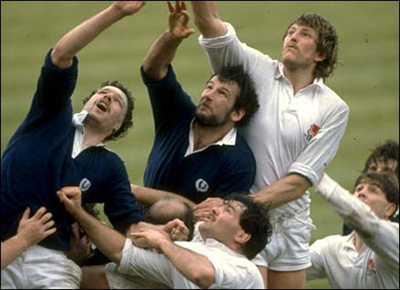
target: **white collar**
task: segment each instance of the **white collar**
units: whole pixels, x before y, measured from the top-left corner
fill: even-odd
[[[84,128],[84,122],[88,114],[87,110],[83,110],[79,113],[77,113],[73,115],[72,123],[76,129],[75,131],[73,147],[72,154],[72,158],[76,158],[82,151],[86,149],[85,147],[84,149],[84,139],[85,135]],[[97,147],[105,147],[105,144],[104,144],[100,142],[100,143],[95,146]]]
[[[204,240],[200,232],[199,227],[203,222],[199,222],[195,224],[194,235],[192,241],[192,242],[196,242],[201,243],[206,245],[208,249],[216,249],[224,251],[233,256],[247,259],[248,258],[244,255],[232,250],[224,244],[215,239],[211,238],[206,238],[208,239]]]
[[[283,64],[279,62],[275,73],[275,79],[280,79],[278,78],[285,77],[283,78],[287,79],[284,75],[283,68]],[[313,83],[309,85],[311,86],[315,85],[321,88],[322,90],[324,87],[324,83],[322,78],[315,78],[313,81]]]
[[[194,122],[194,118],[191,123],[190,131],[189,136],[189,145],[186,152],[184,157],[186,158],[188,156],[205,150],[211,146],[219,145],[220,146],[226,145],[229,146],[235,146],[236,142],[237,134],[237,129],[238,128],[234,127],[218,141],[207,146],[201,149],[194,151],[194,134],[193,130]]]

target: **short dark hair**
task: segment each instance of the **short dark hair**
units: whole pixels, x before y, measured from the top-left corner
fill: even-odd
[[[360,183],[364,182],[368,183],[373,182],[377,183],[379,187],[385,195],[389,203],[395,203],[396,209],[393,213],[389,218],[391,218],[396,212],[398,208],[399,204],[399,182],[397,176],[392,172],[379,172],[373,171],[375,172],[369,172],[361,174],[356,180],[354,188],[356,188]]]
[[[130,91],[121,84],[120,82],[116,81],[106,81],[101,84],[100,88],[93,90],[89,96],[83,100],[84,105],[97,91],[103,87],[108,86],[113,86],[118,88],[122,91],[124,92],[127,97],[127,110],[126,115],[120,128],[105,138],[104,141],[116,140],[123,137],[127,134],[127,130],[131,127],[133,126],[133,114],[135,99],[132,95]]]
[[[247,243],[243,245],[242,249],[246,257],[250,260],[254,258],[257,254],[263,250],[269,241],[272,234],[272,227],[269,221],[268,217],[268,213],[261,203],[253,201],[246,193],[233,193],[225,197],[225,200],[234,200],[242,203],[246,206],[246,210],[242,212],[239,223],[242,228],[246,233],[251,234],[251,238]]]
[[[318,36],[317,47],[317,52],[324,53],[326,58],[322,61],[317,63],[316,68],[314,72],[315,77],[325,79],[331,75],[336,67],[338,60],[338,54],[339,50],[338,37],[336,29],[331,23],[319,14],[303,14],[298,18],[291,23],[286,30],[284,37],[285,38],[290,27],[295,24],[301,25],[309,27],[313,29],[317,32]]]
[[[399,143],[393,140],[386,140],[384,144],[377,146],[376,148],[372,150],[372,152],[366,161],[364,166],[363,173],[367,172],[370,166],[373,162],[377,163],[377,161],[382,160],[383,162],[387,162],[390,158],[391,159],[399,161]],[[399,176],[399,162],[397,162],[397,165],[395,171],[395,172],[398,178]]]
[[[236,83],[239,88],[239,93],[236,97],[235,103],[232,110],[237,110],[241,108],[245,109],[245,114],[241,120],[236,123],[237,127],[242,127],[248,124],[250,120],[255,114],[259,107],[258,97],[256,91],[254,83],[249,74],[245,72],[243,66],[226,66],[222,68],[219,72],[214,74],[210,79],[217,76],[220,82],[225,83]]]
[[[171,197],[165,197],[160,200],[168,200],[173,201],[177,203],[181,203],[183,207],[183,211],[177,211],[172,214],[161,214],[154,212],[154,204],[145,212],[144,219],[145,222],[157,225],[162,225],[167,223],[175,219],[180,219],[185,224],[189,231],[188,241],[189,239],[190,241],[193,237],[195,221],[194,213],[192,207],[187,203],[175,198]]]

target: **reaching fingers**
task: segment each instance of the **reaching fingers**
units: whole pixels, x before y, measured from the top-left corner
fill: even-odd
[[[48,212],[45,214],[39,219],[43,224],[49,221],[50,219],[51,221],[52,215],[50,212]]]
[[[170,1],[167,1],[168,6],[170,14],[171,12],[172,14],[175,10],[173,6]]]
[[[185,1],[181,1],[181,4],[182,10],[187,10],[187,7]]]
[[[182,1],[175,1],[175,11],[178,13],[180,13],[182,9],[181,10],[180,2]]]
[[[28,207],[24,212],[22,218],[23,219],[29,219],[30,212],[30,208]]]
[[[46,210],[46,208],[44,207],[40,207],[42,208],[39,208],[33,216],[32,218],[41,219],[44,214],[45,214]]]
[[[50,228],[52,229],[48,229],[45,231],[44,238],[49,236],[56,232],[57,229],[55,228]]]
[[[52,220],[48,221],[45,225],[46,230],[51,229],[55,224],[56,223]]]

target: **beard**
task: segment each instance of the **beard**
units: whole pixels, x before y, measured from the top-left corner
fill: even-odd
[[[198,112],[198,110],[196,110],[195,117],[195,122],[200,125],[204,127],[221,127],[225,125],[229,120],[229,116],[230,112],[226,114],[223,118],[218,118],[216,115],[206,116]]]

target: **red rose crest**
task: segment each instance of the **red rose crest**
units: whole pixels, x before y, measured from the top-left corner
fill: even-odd
[[[372,258],[371,257],[368,261],[367,268],[368,271],[374,270],[375,268],[375,264]]]
[[[320,128],[320,127],[314,124],[312,125],[311,125],[307,132],[307,134],[306,138],[308,142],[314,137],[316,136]]]

